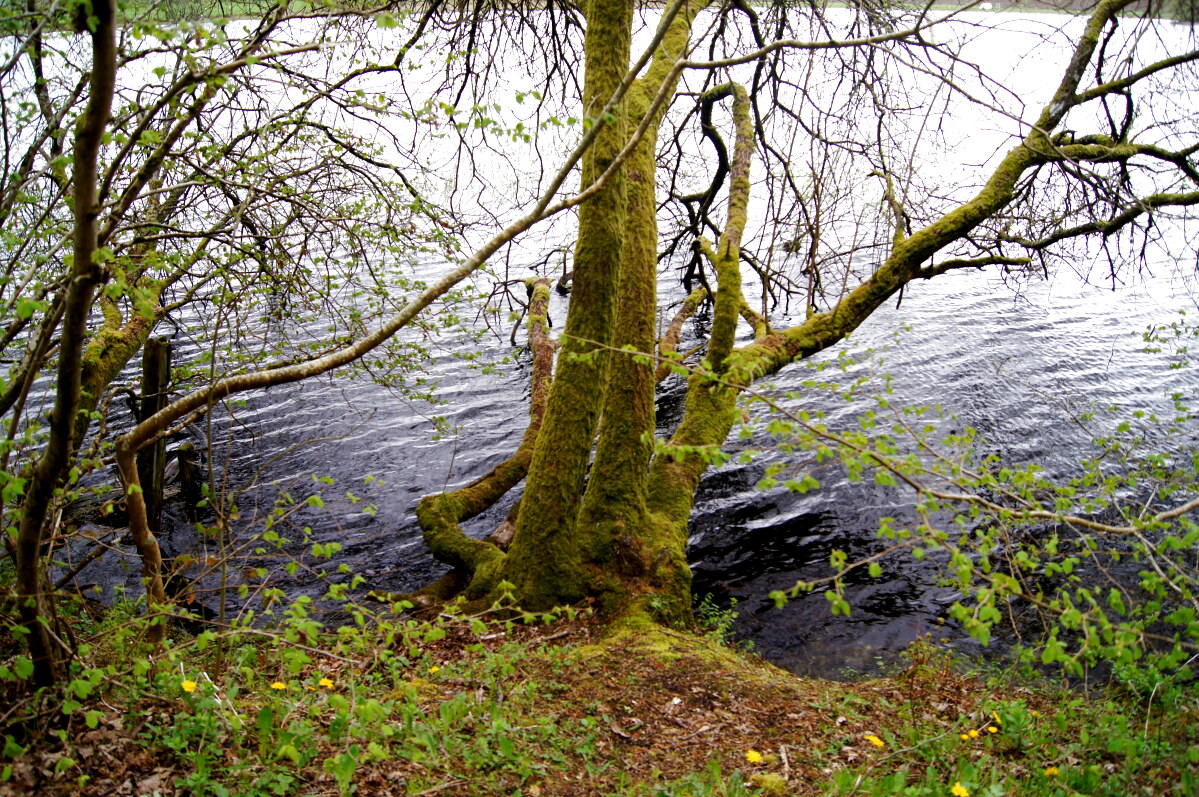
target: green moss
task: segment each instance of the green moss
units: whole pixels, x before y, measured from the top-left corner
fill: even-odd
[[[646,610],[632,610],[610,623],[600,644],[594,647],[601,649],[630,649],[638,652],[647,658],[657,659],[667,664],[684,659],[694,659],[713,666],[735,671],[749,669],[748,663],[743,656],[709,638],[673,631],[656,622]]]
[[[604,399],[609,359],[606,348],[613,340],[625,227],[625,176],[622,168],[580,209],[572,297],[567,316],[564,339],[542,429],[530,467],[521,512],[503,576],[514,585],[518,603],[538,610],[578,599],[584,594],[582,560],[576,526],[592,445]],[[633,6],[623,0],[592,0],[587,8],[584,113],[599,114],[620,83],[629,62]],[[593,120],[604,125],[584,159],[582,171],[583,185],[588,185],[606,170],[627,139],[624,107],[615,109],[612,118]]]

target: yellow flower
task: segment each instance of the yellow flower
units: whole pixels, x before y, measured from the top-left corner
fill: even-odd
[[[962,785],[960,781],[954,784],[950,791],[954,797],[969,797],[970,793],[968,789]]]
[[[751,763],[757,763],[762,762],[763,758],[762,754],[755,750],[751,749],[746,752],[746,759]]]
[[[325,688],[331,688],[335,685],[332,680],[326,677],[322,677],[318,682],[318,685]]]
[[[969,734],[967,733],[963,733],[958,737],[963,741],[967,741],[971,738]]]
[[[270,688],[274,690],[287,690],[287,685],[280,681],[276,681],[271,684]]]
[[[864,738],[876,747],[881,748],[885,746],[885,742],[880,738],[876,735],[868,733]]]
[[[994,718],[995,722],[997,725],[1001,725],[1002,723],[1001,719],[997,713],[996,712],[992,712],[992,717]]]
[[[194,692],[197,687],[197,683],[192,680],[184,680],[180,685],[181,689],[185,692],[190,693]]]
[[[1058,767],[1054,766],[1050,766],[1044,769],[1044,775],[1047,777],[1052,777],[1058,775],[1059,771]]]
[[[1030,712],[1033,717],[1039,717],[1040,714],[1037,710],[1033,710]]]
[[[441,668],[437,665],[433,666],[428,669],[429,674],[436,674],[440,669]]]
[[[988,732],[993,734],[998,732],[1000,730],[995,726],[988,726],[987,729]]]
[[[980,732],[976,729],[971,729],[968,733],[969,738],[974,739],[978,738],[980,736]]]

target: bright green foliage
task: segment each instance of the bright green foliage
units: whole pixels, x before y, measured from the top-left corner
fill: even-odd
[[[852,610],[844,595],[844,575],[866,565],[874,577],[883,571],[878,559],[906,551],[920,560],[936,556],[944,582],[964,595],[950,609],[950,616],[984,645],[1006,629],[1011,612],[1034,606],[1043,626],[1012,629],[1026,641],[1021,660],[1059,666],[1076,676],[1100,660],[1186,678],[1199,645],[1199,580],[1183,553],[1199,543],[1199,529],[1188,516],[1199,494],[1199,471],[1187,442],[1194,420],[1188,396],[1170,396],[1176,415],[1164,419],[1138,411],[1123,419],[1113,409],[1079,419],[1090,432],[1096,451],[1064,479],[1052,479],[1034,462],[1015,467],[992,455],[976,456],[985,443],[969,426],[947,433],[940,408],[897,406],[890,397],[889,379],[810,380],[807,389],[842,394],[860,407],[856,427],[833,428],[819,416],[789,412],[780,401],[758,394],[749,401],[770,403],[775,415],[765,428],[788,454],[807,451],[817,472],[837,461],[851,482],[865,479],[915,497],[915,519],[904,523],[886,517],[879,528],[880,553],[852,563],[842,551],[832,552],[831,576],[795,586],[790,595],[824,586],[834,614]],[[1169,346],[1175,366],[1191,367],[1184,344],[1194,329],[1177,323],[1146,334],[1153,352]],[[760,486],[773,488],[788,471],[781,465],[771,465]],[[787,485],[805,486],[813,477],[807,471],[792,475]],[[782,605],[789,595],[780,591],[772,596]],[[1131,562],[1138,576],[1122,576]]]

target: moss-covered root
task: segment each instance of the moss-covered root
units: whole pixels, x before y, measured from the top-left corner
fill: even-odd
[[[768,677],[775,675],[785,678],[792,677],[758,661],[751,666],[743,655],[722,645],[717,640],[671,629],[663,625],[656,617],[656,610],[633,606],[609,624],[598,646],[608,650],[619,650],[623,656],[633,652],[646,659],[653,659],[668,665],[681,659],[689,659],[707,662],[719,670],[732,671],[752,670]]]
[[[463,579],[468,597],[479,597],[490,591],[498,582],[499,569],[505,554],[501,548],[489,541],[470,538],[461,530],[460,523],[485,511],[525,477],[543,420],[552,376],[554,344],[549,335],[547,319],[550,281],[545,278],[530,281],[529,331],[530,345],[533,356],[533,381],[529,424],[520,446],[514,455],[465,487],[458,490],[425,497],[418,504],[416,515],[425,540],[435,558],[455,568]],[[432,593],[437,600],[451,597],[440,594],[446,590],[440,589]]]

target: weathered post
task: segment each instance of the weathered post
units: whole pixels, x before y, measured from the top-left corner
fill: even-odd
[[[166,338],[150,338],[144,345],[142,369],[142,386],[139,421],[148,418],[167,405],[167,393],[170,377],[170,359],[171,343]],[[166,438],[161,438],[137,454],[137,465],[140,482],[143,488],[149,528],[156,534],[161,531],[161,518],[164,480],[163,475],[166,462]]]

